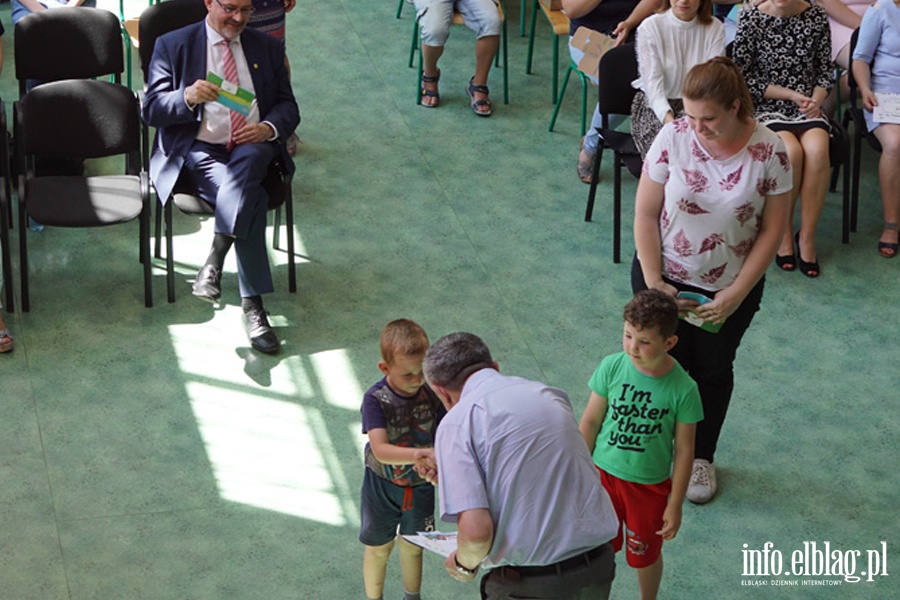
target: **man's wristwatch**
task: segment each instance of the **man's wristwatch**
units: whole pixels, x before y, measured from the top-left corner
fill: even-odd
[[[476,574],[478,570],[478,565],[476,565],[474,569],[470,569],[464,566],[458,561],[458,557],[454,557],[455,566],[456,570],[460,573],[468,576],[472,576]]]

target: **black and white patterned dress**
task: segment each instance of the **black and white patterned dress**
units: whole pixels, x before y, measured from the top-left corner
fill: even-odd
[[[799,14],[789,17],[777,17],[769,15],[756,8],[746,8],[741,12],[733,48],[733,58],[744,74],[755,106],[755,117],[758,122],[771,126],[799,124],[809,121],[793,101],[763,98],[767,85],[778,85],[811,97],[815,86],[830,90],[833,85],[830,32],[826,12],[819,6],[809,6]],[[825,119],[812,119],[820,123]]]

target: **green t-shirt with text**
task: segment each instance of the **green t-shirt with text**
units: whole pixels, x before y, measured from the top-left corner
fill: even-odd
[[[647,376],[636,369],[625,351],[604,358],[589,381],[590,390],[607,399],[607,410],[597,437],[593,454],[594,463],[608,473],[623,480],[645,484],[655,484],[664,481],[670,476],[674,450],[675,422],[694,423],[703,420],[703,411],[697,384],[677,362],[669,372],[659,377]]]

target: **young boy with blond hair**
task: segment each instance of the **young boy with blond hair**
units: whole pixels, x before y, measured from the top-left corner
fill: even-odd
[[[662,543],[675,537],[681,524],[682,508],[692,469],[696,423],[704,418],[697,384],[667,352],[677,344],[678,306],[673,297],[658,290],[646,290],[638,293],[624,308],[623,351],[604,358],[590,380],[591,395],[580,423],[580,429],[601,475],[602,484],[609,494],[620,522],[618,535],[612,541],[617,553],[623,546],[623,523],[627,563],[637,570],[641,600],[656,599],[662,576]]]
[[[361,495],[361,530],[359,539],[365,546],[363,569],[366,598],[370,600],[382,600],[387,565],[396,537],[405,594],[403,600],[419,600],[422,574],[422,549],[404,540],[400,534],[411,534],[434,529],[434,487],[423,478],[434,474],[435,466],[433,445],[437,425],[446,412],[440,400],[425,383],[422,371],[422,364],[429,342],[424,330],[416,323],[408,319],[391,321],[382,331],[380,337],[381,360],[377,366],[385,376],[365,393],[362,408],[362,429],[369,437],[365,452],[366,467]]]

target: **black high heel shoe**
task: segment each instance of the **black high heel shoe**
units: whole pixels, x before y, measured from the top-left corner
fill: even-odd
[[[790,272],[796,270],[796,259],[794,254],[786,255],[775,255],[775,262],[778,267],[784,271]]]
[[[805,261],[802,257],[799,241],[799,236],[800,232],[798,231],[795,235],[795,246],[797,261],[799,266],[799,270],[806,276],[812,278],[817,278],[821,272],[818,261],[810,262]]]

